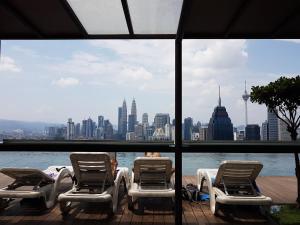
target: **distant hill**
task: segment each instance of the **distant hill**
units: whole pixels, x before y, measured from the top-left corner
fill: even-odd
[[[45,127],[52,126],[61,126],[61,124],[50,123],[42,122],[32,122],[22,121],[12,120],[0,119],[0,132],[7,131],[5,132],[10,132],[14,130],[21,129],[28,132],[43,132],[45,129]]]

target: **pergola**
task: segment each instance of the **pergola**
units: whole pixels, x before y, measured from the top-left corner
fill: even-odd
[[[64,40],[73,39],[175,39],[175,108],[176,132],[175,143],[136,143],[132,144],[108,142],[101,143],[89,142],[34,142],[30,141],[12,142],[7,141],[0,145],[0,150],[8,150],[59,151],[63,149],[67,151],[83,150],[94,151],[125,151],[129,152],[148,151],[154,151],[175,152],[176,174],[176,224],[181,224],[182,214],[181,198],[182,152],[247,152],[251,153],[258,152],[284,152],[288,153],[299,152],[300,148],[299,144],[289,143],[216,143],[186,144],[182,142],[182,39],[226,39],[243,38],[276,39],[300,38],[300,1],[294,0],[0,0],[0,40],[26,39],[30,40],[51,39],[60,39]]]

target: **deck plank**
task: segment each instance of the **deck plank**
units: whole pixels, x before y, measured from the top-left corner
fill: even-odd
[[[127,203],[127,198],[126,194],[121,196],[118,209],[113,218],[107,218],[105,207],[86,207],[85,205],[75,204],[69,215],[63,218],[58,205],[48,211],[41,213],[34,212],[25,210],[19,206],[19,201],[15,200],[7,209],[0,213],[0,225],[37,225],[41,224],[46,225],[94,225],[98,224],[119,225],[153,225],[157,224],[162,225],[170,225],[175,223],[175,217],[171,209],[157,209],[145,208],[145,214],[141,214],[128,210]],[[295,177],[279,177],[281,176],[269,177],[258,177],[257,182],[263,194],[271,197],[275,203],[291,204],[295,202],[296,196],[296,181]],[[209,202],[191,203],[183,200],[183,214],[182,222],[186,225],[215,225],[232,224],[234,225],[241,224],[245,225],[250,224],[260,225],[268,223],[261,223],[246,222],[248,223],[231,222],[223,219],[223,218],[214,216],[209,209]],[[182,180],[183,185],[190,183],[196,184],[196,176],[184,176]],[[0,187],[3,187],[11,181],[5,175],[0,175]]]

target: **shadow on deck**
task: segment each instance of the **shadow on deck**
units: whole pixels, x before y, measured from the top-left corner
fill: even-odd
[[[107,205],[101,204],[75,205],[68,216],[64,217],[62,216],[58,205],[48,211],[40,212],[36,210],[32,211],[25,208],[21,207],[18,201],[12,202],[6,210],[0,213],[0,225],[54,225],[70,224],[75,225],[113,224],[115,225],[144,224],[148,225],[153,224],[166,225],[175,223],[175,217],[168,201],[149,200],[144,202],[145,210],[143,214],[137,209],[133,212],[127,209],[127,197],[125,191],[121,191],[118,210],[116,214],[111,218],[107,218]],[[269,224],[265,219],[255,211],[249,213],[249,208],[244,209],[240,208],[232,208],[229,213],[225,211],[226,218],[220,216],[216,217],[209,211],[209,202],[193,203],[183,201],[183,224],[195,225],[240,224]],[[271,196],[275,201],[275,203],[294,203],[296,192],[296,182],[294,177],[260,177],[258,181],[259,186],[265,194]],[[195,183],[195,177],[189,176],[183,177],[183,184],[191,183]],[[9,180],[5,177],[0,175],[0,186],[4,186]],[[235,218],[237,214],[239,218]]]

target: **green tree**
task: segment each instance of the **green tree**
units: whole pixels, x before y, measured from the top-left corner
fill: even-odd
[[[300,75],[290,78],[284,77],[280,77],[277,81],[271,82],[265,86],[253,86],[250,93],[251,102],[255,102],[259,104],[265,104],[269,109],[271,111],[275,113],[277,117],[287,125],[287,130],[290,134],[293,141],[297,141],[297,130],[300,125],[300,117],[299,113],[298,108],[300,104]],[[299,207],[300,205],[300,169],[299,156],[297,152],[294,153],[296,168],[295,166],[295,171],[297,179],[298,193],[297,201]]]

